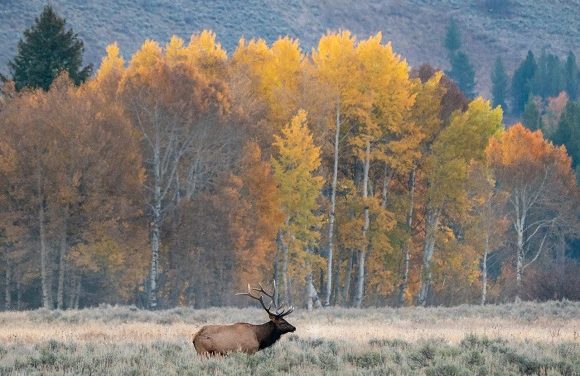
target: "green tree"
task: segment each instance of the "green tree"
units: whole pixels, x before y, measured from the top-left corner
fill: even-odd
[[[572,50],[568,54],[564,69],[564,77],[566,90],[570,99],[575,101],[578,97],[580,72],[578,71],[578,67],[576,62],[576,58]]]
[[[515,71],[512,80],[512,110],[514,114],[521,114],[525,107],[528,101],[530,92],[530,85],[532,78],[533,78],[537,68],[536,60],[532,52],[528,51],[527,57]]]
[[[453,54],[450,58],[451,70],[445,73],[456,83],[468,98],[473,98],[475,94],[475,71],[469,60],[468,56],[464,52],[460,51]]]
[[[8,63],[12,77],[18,91],[26,87],[48,89],[53,81],[61,71],[66,70],[72,81],[77,85],[83,82],[91,75],[92,65],[82,66],[82,56],[84,49],[83,43],[71,29],[65,30],[65,20],[57,15],[51,6],[46,5],[32,27],[24,31],[24,35],[18,44],[18,51],[16,57]]]
[[[533,131],[537,130],[542,129],[542,120],[535,98],[530,96],[525,108],[524,112],[522,116],[522,121],[525,127]]]
[[[451,55],[458,51],[461,47],[461,42],[460,33],[456,21],[453,19],[451,19],[447,27],[446,32],[444,43],[445,48],[447,49],[450,55]]]
[[[555,55],[543,51],[537,62],[537,68],[531,80],[530,86],[531,94],[540,96],[543,99],[557,96],[561,91],[565,89],[563,68],[559,58]]]
[[[568,153],[571,157],[573,166],[576,170],[578,176],[578,167],[580,163],[580,102],[569,101],[566,106],[560,118],[560,121],[557,128],[552,137],[552,141],[556,144],[565,146]]]
[[[491,76],[492,86],[492,90],[493,106],[501,106],[505,113],[507,108],[506,101],[507,92],[508,88],[509,78],[506,72],[502,61],[499,56],[496,60]]]

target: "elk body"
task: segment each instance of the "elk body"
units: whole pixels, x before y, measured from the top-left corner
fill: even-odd
[[[280,339],[283,334],[297,330],[283,318],[294,310],[291,306],[287,311],[273,304],[276,286],[274,283],[274,293],[268,294],[260,284],[258,288],[251,288],[248,284],[248,292],[235,295],[245,295],[251,298],[259,301],[263,308],[268,314],[270,321],[260,325],[255,325],[247,323],[238,323],[230,325],[210,325],[202,327],[193,337],[193,344],[198,354],[205,355],[224,355],[230,352],[234,352],[238,351],[252,354],[260,350],[271,346]],[[271,303],[267,308],[263,300],[263,295],[267,296],[271,299]],[[272,305],[274,305],[275,312],[271,312]],[[259,292],[258,296],[254,295],[253,291]]]

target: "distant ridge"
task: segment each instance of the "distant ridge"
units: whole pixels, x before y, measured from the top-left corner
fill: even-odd
[[[85,60],[98,66],[106,45],[116,40],[120,45],[126,61],[145,39],[155,39],[164,45],[173,33],[187,40],[191,34],[206,28],[214,30],[223,46],[232,53],[240,37],[261,37],[270,42],[283,35],[299,38],[303,49],[308,52],[326,30],[349,29],[362,38],[378,31],[383,33],[384,40],[392,40],[395,51],[402,55],[413,65],[428,62],[437,67],[447,68],[447,58],[441,42],[445,27],[451,16],[457,20],[462,32],[464,47],[477,71],[478,90],[485,95],[489,90],[489,72],[496,56],[501,55],[509,71],[513,70],[529,49],[539,52],[544,47],[562,56],[570,50],[580,56],[580,0],[510,0],[510,7],[502,14],[495,14],[484,7],[485,0],[450,0],[434,1],[422,0],[358,1],[336,0],[215,0],[209,1],[187,0],[101,0],[97,1],[51,0],[52,4],[82,38],[86,45]],[[7,73],[7,61],[13,57],[22,31],[32,23],[46,1],[38,0],[0,0],[0,72]]]

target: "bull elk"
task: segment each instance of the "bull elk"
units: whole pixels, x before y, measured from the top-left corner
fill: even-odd
[[[249,354],[253,354],[258,351],[271,346],[280,339],[283,334],[297,330],[283,318],[293,312],[294,308],[283,309],[275,304],[274,298],[276,291],[276,285],[274,282],[274,291],[271,295],[265,291],[260,283],[258,288],[252,288],[248,283],[248,292],[235,294],[238,295],[244,295],[259,301],[262,307],[268,314],[270,321],[260,325],[255,325],[247,323],[238,323],[230,325],[210,325],[202,327],[193,337],[193,344],[198,354],[205,355],[224,355],[230,352],[241,351]],[[264,295],[270,298],[271,302],[267,308],[263,298]],[[270,311],[273,305],[275,312]],[[257,292],[260,295],[254,295],[253,292]]]

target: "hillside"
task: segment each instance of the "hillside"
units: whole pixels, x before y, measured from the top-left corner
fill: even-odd
[[[288,35],[299,38],[305,50],[309,50],[326,30],[349,29],[362,38],[380,30],[386,40],[391,40],[396,51],[406,57],[412,65],[427,62],[446,69],[446,55],[441,43],[449,17],[455,17],[462,31],[464,46],[477,70],[478,88],[485,95],[489,90],[489,68],[497,55],[502,55],[510,72],[530,48],[537,51],[545,47],[561,55],[570,50],[580,54],[580,0],[511,0],[509,9],[502,14],[491,13],[482,5],[483,0],[451,0],[435,1],[423,0],[391,1],[305,0],[219,0],[210,2],[195,0],[107,0],[84,2],[69,0],[51,0],[52,4],[82,38],[86,45],[85,60],[98,64],[107,44],[116,40],[127,58],[148,37],[165,43],[173,33],[186,38],[192,33],[205,28],[213,29],[226,49],[231,53],[240,37],[262,37],[271,42],[281,35]],[[40,0],[0,0],[0,72],[7,73],[7,61],[14,55],[21,32],[30,25],[46,1]]]

